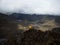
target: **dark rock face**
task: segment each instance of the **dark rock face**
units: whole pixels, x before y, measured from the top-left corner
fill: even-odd
[[[31,29],[31,30],[24,32],[24,37],[22,38],[21,45],[36,45],[37,43],[40,44],[42,40],[42,38],[43,32],[42,32],[38,30]],[[41,36],[41,37],[40,38],[40,36]]]
[[[8,15],[2,14],[0,12],[0,45],[10,45],[10,43],[12,45],[15,41],[16,43],[15,39],[16,41],[16,31],[17,33],[16,28],[17,30],[16,24],[10,22],[13,22],[8,20],[11,18],[8,18]],[[11,43],[11,42],[12,42],[13,43]],[[2,43],[3,43],[4,44],[2,44]]]
[[[60,33],[59,29],[60,30],[59,26],[58,28],[54,28],[50,31],[49,32],[47,44],[50,45],[60,45],[60,35],[59,31]]]
[[[51,32],[58,33],[60,33],[60,27],[56,27],[58,28],[53,28]]]
[[[60,33],[58,33],[54,32],[54,29],[56,30],[55,31],[59,29],[60,28],[54,28],[53,30],[52,28],[52,31],[43,32],[38,30],[34,30],[34,29],[26,31],[25,33],[24,31],[24,37],[22,38],[21,45],[60,45]]]

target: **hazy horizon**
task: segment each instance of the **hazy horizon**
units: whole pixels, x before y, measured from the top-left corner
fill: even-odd
[[[31,14],[47,14],[56,15],[60,15],[60,0],[0,0],[0,13],[10,14],[13,13],[18,13]]]

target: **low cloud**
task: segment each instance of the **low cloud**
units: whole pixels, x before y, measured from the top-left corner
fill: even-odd
[[[60,15],[60,0],[0,0],[0,12],[3,13],[22,13],[35,14],[51,14]]]

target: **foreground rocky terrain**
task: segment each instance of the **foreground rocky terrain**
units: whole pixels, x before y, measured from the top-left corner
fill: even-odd
[[[43,32],[39,30],[32,29],[28,29],[30,30],[24,32],[22,31],[19,32],[19,31],[15,34],[7,33],[11,35],[7,35],[3,33],[3,36],[0,32],[0,45],[60,45],[60,28],[55,28],[50,31]],[[14,32],[13,31],[13,33],[14,33]],[[5,37],[6,36],[8,37]]]

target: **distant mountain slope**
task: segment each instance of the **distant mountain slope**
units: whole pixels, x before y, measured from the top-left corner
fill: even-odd
[[[33,20],[31,21],[39,20],[43,20],[41,19],[45,20],[50,19],[48,20],[56,19],[54,20],[58,23],[60,23],[59,18],[60,20],[60,16],[59,16],[54,15],[56,16],[52,15],[44,14],[46,15],[40,14],[41,15],[34,14],[30,15],[32,14],[24,14],[18,13],[14,13],[8,16],[12,17],[10,18],[14,17],[18,20]]]
[[[13,20],[25,20],[34,21],[38,20],[41,21],[50,20],[54,19],[56,21],[54,22],[60,23],[60,16],[57,16],[45,14],[46,15],[40,14],[41,15],[34,14],[30,15],[32,14],[24,14],[18,13],[14,13],[10,15],[7,15],[0,13],[0,18],[2,16],[8,19]]]

